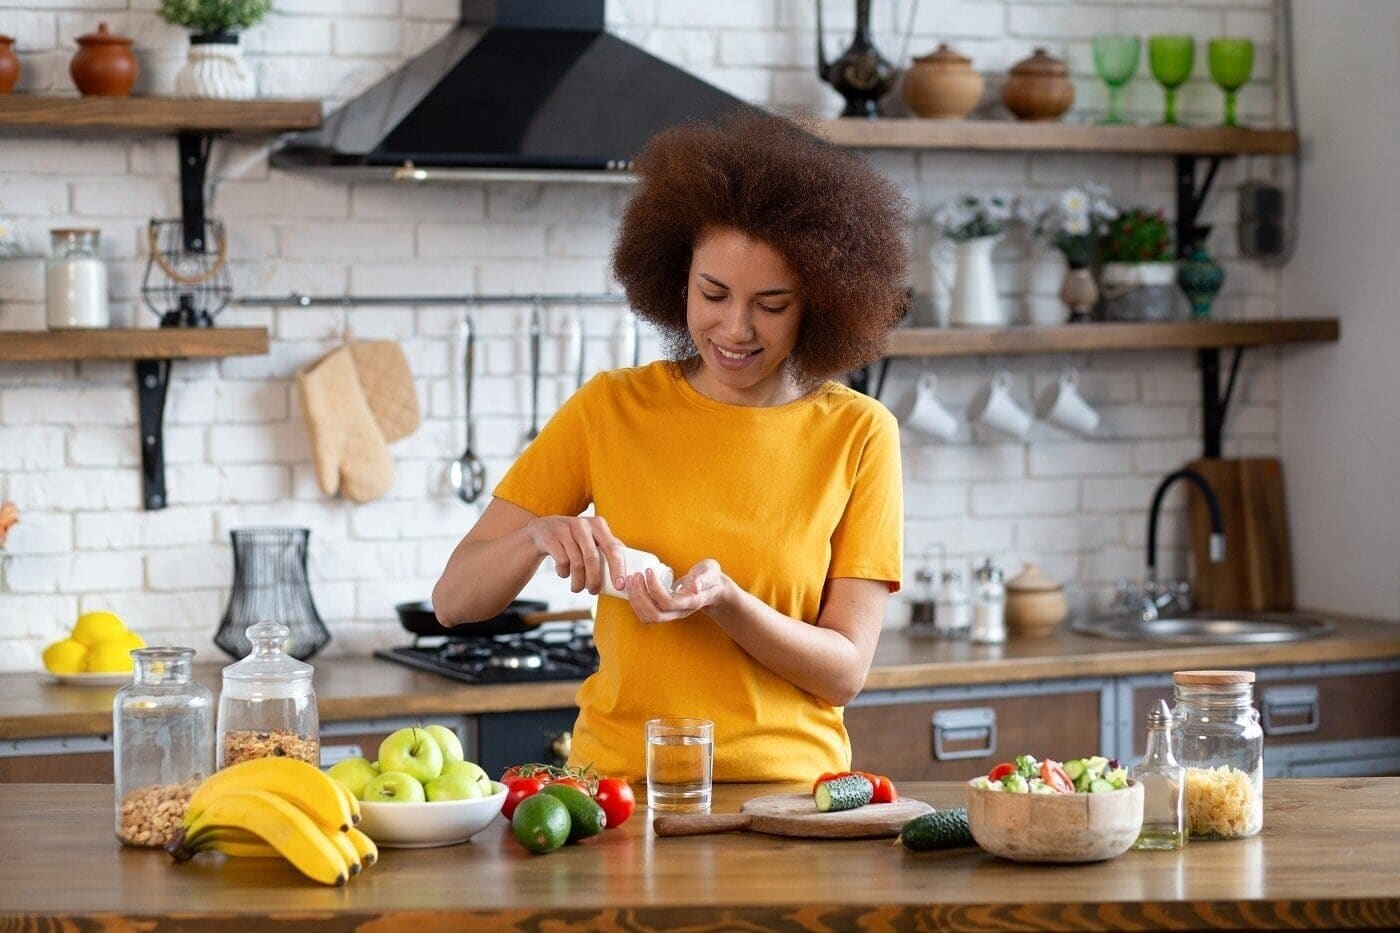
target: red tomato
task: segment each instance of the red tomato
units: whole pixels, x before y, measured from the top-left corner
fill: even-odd
[[[892,782],[887,776],[875,775],[874,791],[871,803],[892,803],[898,800],[897,790]]]
[[[1015,765],[1008,762],[1004,762],[995,766],[988,774],[988,780],[994,782],[1000,781],[1008,775],[1016,771]]]
[[[1073,783],[1059,762],[1047,759],[1042,762],[1040,771],[1042,781],[1059,793],[1071,794],[1075,792]]]
[[[621,825],[633,814],[635,807],[635,798],[633,790],[627,782],[619,778],[601,778],[598,783],[593,799],[603,809],[606,819],[605,826],[610,829]]]
[[[528,763],[508,768],[503,774],[500,782],[508,787],[522,777],[537,779],[543,784],[550,783],[551,777],[548,766],[536,763]]]
[[[547,782],[535,777],[528,777],[518,776],[514,781],[508,784],[508,793],[500,813],[507,819],[511,819],[517,807],[521,801],[536,794]]]
[[[813,782],[812,789],[812,793],[815,793],[817,788],[820,784],[846,776],[852,773],[848,771],[842,771],[838,772],[827,772],[823,773]]]
[[[570,777],[566,777],[553,780],[547,783],[559,785],[565,785],[574,787],[582,791],[587,794],[591,794],[591,789],[585,781],[578,778]]]

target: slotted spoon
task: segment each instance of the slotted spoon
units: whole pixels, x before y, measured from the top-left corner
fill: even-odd
[[[473,451],[474,429],[472,414],[473,379],[474,365],[474,324],[469,314],[464,323],[464,405],[466,428],[465,449],[461,456],[450,464],[449,479],[459,498],[466,503],[473,503],[480,497],[485,485],[485,475],[484,464]]]

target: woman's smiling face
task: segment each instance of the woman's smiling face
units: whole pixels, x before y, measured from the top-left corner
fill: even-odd
[[[755,407],[779,405],[795,400],[801,394],[785,363],[796,344],[803,312],[798,280],[782,254],[769,245],[732,228],[707,228],[701,232],[693,252],[687,288],[687,325],[702,364],[690,378],[695,388],[708,397],[730,404]]]

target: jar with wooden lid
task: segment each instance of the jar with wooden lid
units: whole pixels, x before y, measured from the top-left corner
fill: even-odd
[[[251,654],[223,670],[218,722],[218,768],[261,757],[286,756],[319,766],[319,724],[315,694],[312,685],[313,667],[290,656],[285,650],[290,628],[278,622],[262,621],[245,630],[252,645]]]
[[[1075,93],[1067,65],[1062,61],[1052,56],[1043,48],[1036,48],[1033,55],[1015,64],[1010,70],[1002,91],[1003,102],[1019,120],[1056,120],[1073,104]]]
[[[980,101],[984,86],[984,78],[972,68],[971,60],[954,51],[946,44],[940,44],[934,52],[914,58],[911,67],[907,69],[902,79],[902,93],[910,108],[920,117],[934,119],[959,119],[965,117]]]
[[[1007,595],[1006,622],[1011,635],[1023,637],[1044,637],[1050,635],[1068,613],[1067,601],[1060,583],[1040,569],[1036,563],[1028,561],[1020,573],[1006,582]]]
[[[1263,732],[1258,711],[1253,704],[1254,671],[1198,670],[1173,673],[1174,698],[1172,740],[1178,762],[1186,769],[1188,831],[1192,838],[1209,839],[1245,838],[1259,833],[1263,822]]]

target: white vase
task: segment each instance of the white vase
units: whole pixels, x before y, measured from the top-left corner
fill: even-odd
[[[1001,327],[1008,323],[1002,312],[996,287],[991,256],[999,236],[986,236],[958,242],[956,246],[956,267],[951,286],[948,319],[951,326],[972,326]]]
[[[175,90],[178,97],[213,99],[251,99],[257,94],[254,78],[245,66],[236,34],[208,34],[204,35],[192,35],[186,63],[176,77]]]

